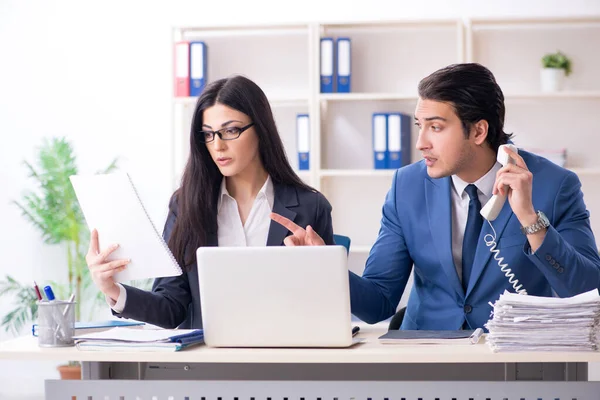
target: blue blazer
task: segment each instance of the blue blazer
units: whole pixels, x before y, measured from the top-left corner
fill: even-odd
[[[166,328],[202,328],[202,323],[197,266],[194,261],[189,271],[175,277],[158,278],[154,282],[151,292],[124,285],[128,296],[122,314],[112,313],[118,316],[142,321]],[[331,205],[321,193],[286,185],[274,183],[274,198],[273,211],[293,221],[298,225],[305,228],[309,224],[324,239],[325,243],[330,245],[334,244],[331,214]],[[278,246],[283,245],[283,241],[291,232],[278,223],[271,221],[267,242],[267,246]],[[177,217],[177,206],[172,200],[169,208],[169,212],[163,233],[163,237],[167,243]],[[218,246],[217,234],[209,237],[209,246]]]
[[[362,278],[351,273],[350,282],[352,312],[367,323],[375,323],[394,315],[412,269],[414,268],[414,282],[401,329],[444,330],[460,329],[465,320],[471,328],[483,327],[490,317],[493,302],[506,290],[514,292],[513,287],[502,272],[484,240],[484,236],[493,232],[485,220],[480,236],[471,277],[466,292],[462,287],[453,261],[451,239],[451,177],[432,179],[427,174],[425,163],[422,161],[397,170],[384,204],[379,235],[371,251]],[[520,223],[513,213],[507,200],[499,216],[492,224],[496,232],[499,254],[530,295],[553,296],[553,291],[560,297],[571,296],[600,287],[600,260],[578,177],[574,174],[541,157],[519,150],[533,177],[532,201],[535,209],[543,211],[551,222],[542,245],[532,254],[526,237],[520,230]]]

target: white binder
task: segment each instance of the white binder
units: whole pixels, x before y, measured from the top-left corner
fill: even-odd
[[[95,228],[98,232],[100,252],[113,244],[120,244],[118,248],[106,260],[131,259],[124,270],[115,274],[114,279],[120,282],[141,279],[182,275],[182,270],[176,261],[167,244],[155,227],[146,211],[128,174],[124,173],[111,173],[85,176],[81,175],[72,175],[70,179],[90,231]]]

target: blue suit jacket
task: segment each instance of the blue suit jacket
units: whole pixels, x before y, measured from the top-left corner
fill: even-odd
[[[506,290],[514,292],[513,286],[508,281],[484,241],[484,236],[493,232],[485,220],[480,236],[471,277],[466,292],[462,287],[453,261],[451,239],[451,178],[432,179],[427,174],[425,163],[422,161],[397,170],[384,204],[379,235],[371,251],[362,278],[352,273],[350,279],[352,313],[370,324],[393,316],[409,277],[414,265],[414,283],[401,329],[459,330],[465,320],[471,328],[482,327],[490,316],[492,303]],[[499,254],[530,295],[553,296],[552,289],[560,297],[571,296],[600,287],[600,260],[578,177],[574,174],[541,157],[519,150],[533,177],[532,199],[535,209],[543,211],[551,222],[542,245],[532,255],[526,236],[520,232],[520,225],[507,200],[498,218],[491,223],[496,231]]]
[[[160,278],[155,280],[151,292],[124,285],[127,292],[127,300],[122,314],[112,313],[118,316],[142,321],[166,328],[202,328],[202,324],[197,265],[193,263],[189,272],[184,272],[181,276]],[[331,214],[331,205],[321,193],[298,188],[291,186],[274,183],[274,198],[273,211],[293,221],[304,228],[309,224],[323,238],[326,244],[334,244]],[[271,220],[267,241],[267,246],[278,246],[283,245],[283,240],[291,233],[283,226]],[[169,212],[163,233],[164,238],[167,243],[177,217],[177,205],[172,202],[169,207]],[[218,246],[217,235],[209,237],[209,246]]]

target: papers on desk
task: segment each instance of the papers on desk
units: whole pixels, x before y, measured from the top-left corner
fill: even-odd
[[[179,351],[194,345],[203,343],[203,330],[199,329],[178,329],[174,330],[164,329],[140,329],[121,327],[117,327],[108,330],[77,336],[74,337],[76,345],[79,350],[85,350],[100,351],[104,350],[119,351]]]
[[[379,337],[380,342],[386,344],[404,344],[408,345],[421,344],[477,344],[483,333],[483,329],[479,328],[475,330],[391,330]]]
[[[600,296],[598,290],[594,290],[569,298],[542,297],[526,295],[520,295],[506,292],[500,296],[493,306],[493,318],[484,325],[489,331],[486,340],[492,351],[593,351],[599,349],[600,319]]]

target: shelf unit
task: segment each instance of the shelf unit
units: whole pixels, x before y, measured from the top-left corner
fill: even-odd
[[[412,115],[417,101],[416,87],[420,79],[437,69],[455,62],[479,62],[491,68],[505,94],[506,106],[506,131],[516,133],[514,140],[519,147],[548,149],[567,148],[567,167],[578,174],[582,182],[586,202],[592,214],[592,227],[600,236],[600,161],[593,150],[599,142],[591,120],[600,110],[600,53],[590,50],[600,48],[600,16],[576,18],[480,19],[419,20],[342,23],[338,22],[230,27],[186,27],[174,29],[173,40],[196,39],[205,41],[208,46],[208,78],[212,80],[238,73],[248,76],[263,88],[271,102],[279,129],[292,165],[297,168],[295,117],[297,113],[309,113],[311,126],[311,170],[299,172],[302,179],[325,194],[333,206],[334,231],[351,237],[350,269],[359,273],[378,232],[382,206],[393,176],[394,170],[374,170],[372,166],[371,133],[371,114],[377,111],[398,111]],[[321,37],[349,37],[352,41],[352,93],[319,93],[319,54]],[[573,59],[573,75],[567,78],[568,87],[558,93],[541,93],[539,86],[540,59],[544,53],[561,50]],[[175,185],[186,156],[187,134],[195,98],[173,98],[173,173]],[[412,162],[421,158],[414,148],[418,132],[412,128]]]

